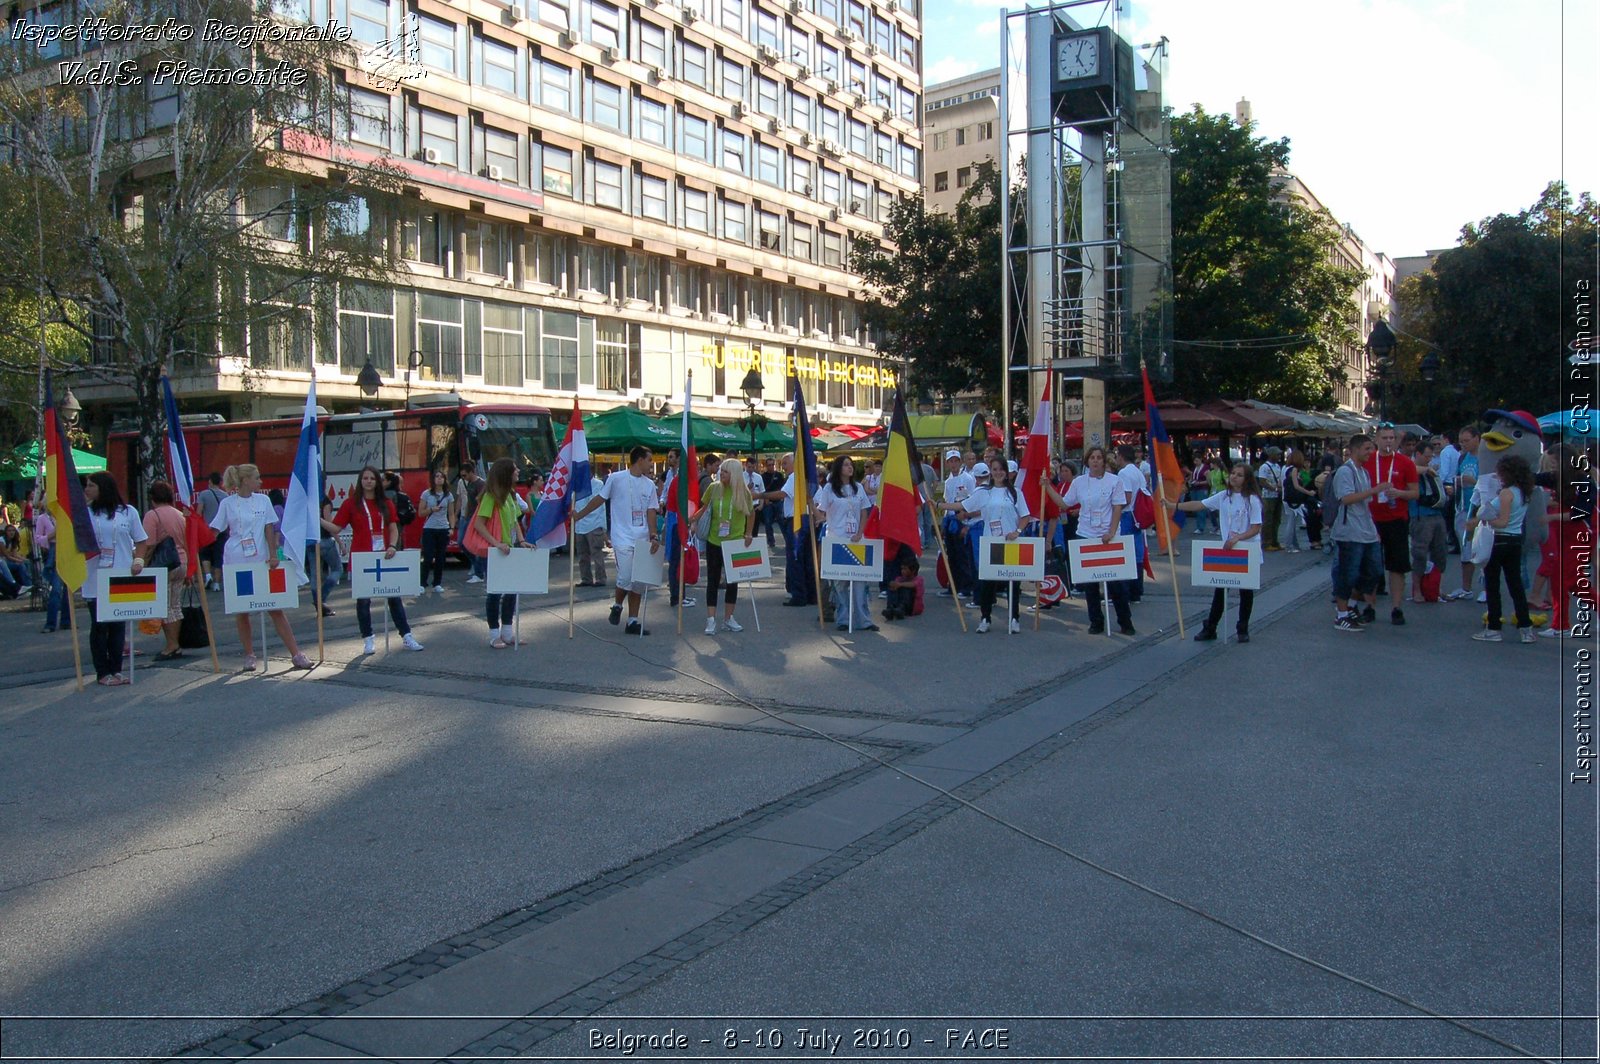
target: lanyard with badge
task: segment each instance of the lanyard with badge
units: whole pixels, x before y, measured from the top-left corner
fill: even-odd
[[[254,515],[247,512],[241,516],[247,519],[247,523],[241,534],[239,551],[243,557],[252,558],[258,554],[257,533],[253,519]],[[241,498],[235,495],[236,500]],[[258,496],[252,495],[252,499]]]
[[[381,519],[376,512],[376,502],[364,499],[362,503],[369,530],[369,549],[373,551],[380,551],[385,549],[386,537],[383,532]]]
[[[718,516],[718,540],[726,540],[732,535],[731,519],[733,514],[733,501],[731,492],[723,489],[719,486],[716,504]]]
[[[1381,463],[1382,454],[1379,454],[1375,461],[1375,472],[1377,476],[1377,482],[1381,484],[1387,482],[1392,478],[1395,466],[1395,455],[1390,456],[1389,476],[1385,477],[1382,472]],[[1380,492],[1376,500],[1381,504],[1388,504],[1390,500],[1388,492]]]

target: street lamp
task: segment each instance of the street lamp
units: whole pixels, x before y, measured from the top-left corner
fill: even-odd
[[[1419,367],[1419,374],[1426,386],[1425,391],[1425,410],[1428,421],[1433,422],[1433,413],[1434,383],[1438,375],[1441,363],[1437,353],[1430,348],[1422,358]]]
[[[762,402],[764,387],[761,375],[758,369],[752,365],[740,384],[748,410],[747,422],[750,433],[750,455],[753,462],[756,454],[756,435],[759,427],[763,427],[767,420],[765,416],[757,413],[757,408]]]
[[[410,410],[410,392],[413,373],[419,371],[423,366],[424,358],[423,352],[419,349],[413,349],[409,354],[408,359],[405,384],[406,386],[405,409]],[[370,366],[370,359],[368,365]]]
[[[66,428],[70,430],[76,430],[81,419],[82,406],[68,386],[57,404],[58,415]]]
[[[1384,381],[1389,369],[1388,360],[1397,345],[1397,338],[1385,321],[1380,318],[1374,325],[1367,338],[1365,345],[1371,357],[1372,363],[1370,375],[1372,379],[1366,385],[1367,390],[1378,405],[1380,418],[1382,418],[1385,390]]]
[[[382,384],[381,378],[369,357],[357,377],[356,382],[362,393],[370,397],[377,395]]]

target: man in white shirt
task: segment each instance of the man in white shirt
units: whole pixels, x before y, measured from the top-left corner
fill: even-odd
[[[607,515],[605,507],[601,506],[580,520],[574,521],[574,541],[580,576],[578,586],[595,587],[604,585],[607,581],[604,552],[607,536],[606,531]],[[594,494],[593,482],[597,481],[604,484],[606,469],[605,463],[596,462],[593,467],[593,477],[590,490],[573,501],[581,508]]]
[[[1437,450],[1436,469],[1441,485],[1445,492],[1446,500],[1443,512],[1445,519],[1446,535],[1451,553],[1459,553],[1460,546],[1455,527],[1454,512],[1459,504],[1455,490],[1460,461],[1460,452],[1448,435],[1435,436],[1435,446]]]
[[[976,592],[976,570],[972,560],[972,547],[967,537],[973,523],[964,523],[955,515],[960,509],[960,505],[977,487],[976,479],[964,464],[963,454],[952,447],[944,455],[945,474],[942,505],[951,516],[944,521],[945,554],[951,569],[952,588],[940,590],[939,595],[945,597],[957,592],[968,598]]]
[[[651,456],[649,448],[637,446],[630,451],[628,468],[610,474],[599,491],[574,515],[574,521],[581,521],[607,502],[611,502],[611,534],[617,570],[616,591],[608,620],[613,626],[620,623],[624,600],[628,608],[627,635],[648,635],[639,618],[641,594],[646,585],[634,582],[633,572],[636,550],[643,545],[653,556],[663,548],[656,530],[658,507],[657,488],[649,475]]]
[[[1126,582],[1129,603],[1141,602],[1144,588],[1144,569],[1148,547],[1145,532],[1137,527],[1133,512],[1136,499],[1140,494],[1151,496],[1150,483],[1135,461],[1136,452],[1131,445],[1124,444],[1115,447],[1110,457],[1111,465],[1124,490],[1127,502],[1119,517],[1119,533],[1133,537],[1138,565],[1135,580]]]
[[[1263,529],[1261,535],[1264,551],[1275,552],[1281,549],[1277,536],[1277,530],[1281,515],[1281,495],[1283,472],[1281,448],[1270,446],[1265,451],[1265,459],[1258,468],[1257,479],[1263,512]]]

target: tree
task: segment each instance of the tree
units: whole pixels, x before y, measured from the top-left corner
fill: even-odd
[[[332,282],[349,278],[382,278],[394,270],[386,244],[387,210],[398,185],[391,167],[335,148],[334,130],[350,120],[333,69],[357,63],[341,32],[267,21],[253,0],[115,0],[96,9],[110,27],[147,30],[135,40],[57,41],[17,32],[7,34],[0,86],[0,125],[7,130],[7,158],[0,166],[0,261],[30,265],[0,274],[0,298],[29,300],[42,284],[51,320],[77,333],[89,375],[132,389],[138,421],[137,463],[146,484],[156,475],[163,423],[159,384],[163,372],[243,350],[245,327],[277,322],[299,329],[309,317],[327,329]],[[0,350],[0,370],[27,373],[37,366],[17,363]]]
[[[1289,159],[1289,140],[1267,141],[1224,116],[1210,115],[1199,107],[1173,119],[1172,222],[1174,289],[1175,378],[1179,393],[1193,397],[1257,398],[1316,410],[1334,406],[1335,386],[1345,380],[1340,347],[1358,342],[1354,294],[1364,279],[1361,272],[1329,261],[1341,234],[1332,219],[1283,194]]]
[[[1406,279],[1399,288],[1400,340],[1391,377],[1391,410],[1397,417],[1450,428],[1480,416],[1485,408],[1526,409],[1538,416],[1566,403],[1560,389],[1572,332],[1573,301],[1585,280],[1590,307],[1597,284],[1596,264],[1600,246],[1600,206],[1585,192],[1575,203],[1563,183],[1551,182],[1532,206],[1515,214],[1498,214],[1464,226],[1458,247],[1443,252],[1429,270]],[[1440,365],[1433,383],[1421,380],[1421,360],[1432,349]]]
[[[1001,177],[993,164],[982,164],[953,216],[928,211],[921,195],[902,197],[893,204],[882,242],[860,236],[852,247],[851,266],[868,286],[865,320],[880,333],[883,354],[906,361],[908,394],[945,397],[977,391],[992,399],[1000,394],[1000,257]]]

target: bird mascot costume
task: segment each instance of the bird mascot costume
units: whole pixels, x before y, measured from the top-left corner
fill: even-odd
[[[1502,458],[1514,454],[1524,458],[1535,473],[1539,469],[1543,448],[1540,426],[1536,418],[1528,412],[1491,409],[1484,413],[1488,426],[1481,436],[1476,454],[1478,462],[1478,486],[1473,502],[1474,507],[1491,492],[1500,491],[1500,481],[1495,469]],[[1528,586],[1526,576],[1530,576],[1539,565],[1541,549],[1548,534],[1548,494],[1544,488],[1536,486],[1527,503],[1523,535],[1523,557],[1524,587]],[[1533,625],[1540,628],[1548,624],[1548,612],[1532,614]]]

